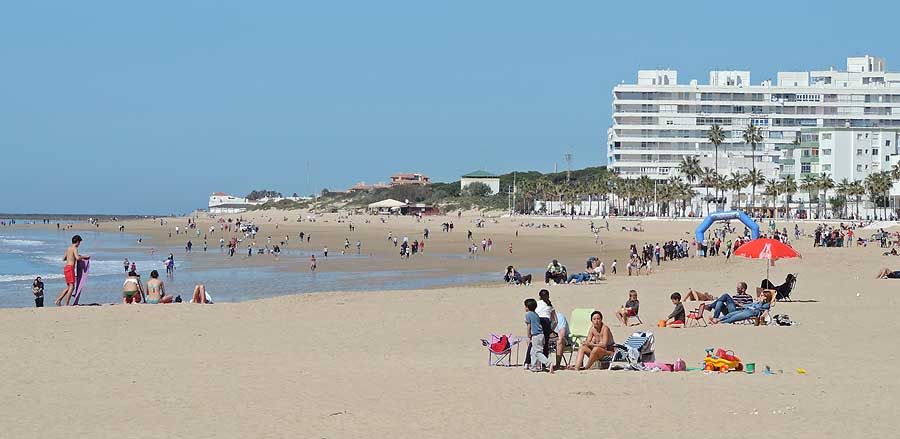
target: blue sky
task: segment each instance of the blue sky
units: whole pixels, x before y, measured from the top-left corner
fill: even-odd
[[[323,188],[343,189],[358,181],[382,181],[397,171],[421,171],[438,181],[450,181],[473,169],[551,171],[566,151],[574,153],[576,167],[604,165],[606,131],[610,124],[611,88],[620,81],[633,82],[639,68],[678,68],[680,83],[695,78],[705,83],[708,69],[748,69],[755,84],[781,70],[845,68],[845,56],[870,54],[886,57],[890,71],[900,58],[894,25],[882,17],[895,16],[900,7],[888,1],[857,9],[846,3],[755,1],[752,9],[728,7],[722,2],[554,2],[502,1],[266,2],[182,1],[132,2],[87,0],[80,2],[8,2],[0,8],[0,179],[0,212],[173,213],[205,206],[209,193],[220,190],[240,195],[263,188],[302,193]],[[307,186],[306,163],[311,167],[311,188]]]

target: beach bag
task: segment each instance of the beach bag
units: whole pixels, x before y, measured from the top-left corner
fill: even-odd
[[[773,320],[777,326],[792,326],[796,324],[796,322],[793,322],[787,314],[778,314],[773,317]]]
[[[490,344],[490,350],[495,353],[502,353],[507,351],[510,347],[509,339],[505,334],[496,341]]]
[[[678,372],[682,371],[686,371],[686,364],[684,360],[679,358],[680,359],[677,359],[673,366],[673,371]]]

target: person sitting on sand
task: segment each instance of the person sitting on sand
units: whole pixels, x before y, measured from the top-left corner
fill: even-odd
[[[555,283],[565,283],[567,280],[567,274],[564,266],[561,265],[558,260],[554,259],[548,266],[547,270],[545,273],[545,283],[549,284],[551,280]]]
[[[893,271],[888,268],[883,268],[876,277],[878,279],[900,279],[900,271]]]
[[[784,283],[776,286],[768,279],[764,279],[761,283],[761,288],[765,289],[776,290],[776,299],[781,300],[789,296],[794,283],[797,277],[793,274],[789,273],[786,277]]]
[[[714,318],[710,319],[710,324],[727,323],[733,323],[747,319],[760,317],[764,311],[770,309],[772,303],[774,299],[772,290],[763,290],[759,301],[745,305],[738,309],[727,314],[721,319]]]
[[[153,270],[150,274],[151,279],[147,282],[146,289],[146,303],[150,304],[169,303],[173,303],[174,297],[165,293],[165,285],[159,278],[159,274],[157,270]]]
[[[684,297],[682,302],[691,301],[711,301],[715,300],[715,296],[707,292],[695,291],[689,288],[688,291]]]
[[[123,284],[123,304],[130,304],[143,302],[142,301],[144,294],[143,290],[141,286],[140,277],[135,271],[129,271],[128,275]]]
[[[628,299],[620,310],[616,314],[617,318],[624,326],[628,326],[628,318],[630,317],[637,316],[639,311],[639,305],[638,294],[636,290],[630,290],[629,292]]]
[[[675,292],[670,295],[671,301],[675,306],[672,312],[667,317],[665,321],[666,326],[683,326],[685,319],[685,312],[683,304],[681,302],[681,296],[679,292]]]
[[[578,354],[575,363],[568,368],[575,370],[582,370],[583,361],[585,356],[588,356],[588,364],[583,368],[590,369],[597,362],[605,357],[613,355],[613,346],[615,343],[611,332],[607,325],[603,325],[603,317],[601,311],[594,311],[591,315],[592,326],[585,341],[579,348]]]
[[[885,252],[884,251],[883,256],[897,256],[898,254],[896,247],[892,247],[892,248],[889,252]]]
[[[555,370],[560,367],[564,351],[566,346],[572,346],[573,342],[570,336],[570,331],[568,322],[564,314],[559,312],[555,312],[556,321],[556,325],[554,329],[557,335],[556,358]]]
[[[192,298],[190,303],[201,304],[213,304],[212,299],[210,295],[206,291],[204,284],[200,283],[200,284],[195,285]]]
[[[506,268],[506,272],[504,275],[504,280],[508,283],[514,283],[517,285],[530,285],[532,280],[532,275],[530,274],[523,276],[514,268],[515,267],[511,265]]]

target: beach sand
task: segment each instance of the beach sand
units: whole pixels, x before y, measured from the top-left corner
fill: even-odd
[[[796,437],[895,436],[892,415],[900,384],[894,375],[900,349],[894,339],[898,331],[896,283],[873,278],[880,267],[898,265],[899,258],[881,256],[881,248],[813,248],[809,237],[795,244],[803,259],[777,261],[771,277],[780,281],[789,272],[800,273],[794,303],[778,303],[773,313],[788,314],[801,325],[790,327],[731,325],[684,329],[655,327],[672,309],[669,293],[693,288],[716,293],[733,292],[737,280],[756,286],[766,272],[763,261],[719,258],[664,262],[649,276],[623,276],[627,245],[692,236],[696,221],[644,221],[645,232],[617,232],[621,225],[635,222],[610,220],[612,232],[601,232],[602,250],[595,245],[586,220],[501,219],[480,230],[453,217],[457,229],[450,236],[440,232],[441,217],[427,223],[432,233],[426,251],[465,253],[465,229],[495,238],[494,257],[481,261],[419,258],[400,262],[386,243],[386,232],[417,233],[424,226],[408,218],[357,225],[364,244],[371,240],[374,257],[368,264],[382,268],[434,266],[457,272],[497,270],[497,284],[394,292],[301,294],[240,303],[211,305],[125,306],[0,310],[0,349],[4,413],[0,425],[5,437],[474,437],[528,435],[619,437],[632,434],[765,436],[781,433]],[[556,309],[569,315],[573,308],[601,309],[618,342],[637,329],[655,332],[657,360],[670,363],[679,357],[696,367],[710,346],[729,349],[758,368],[757,374],[652,373],[596,370],[550,374],[487,365],[487,353],[479,340],[494,332],[524,334],[522,301],[545,287],[541,281],[530,286],[508,287],[499,280],[504,266],[541,267],[556,257],[576,272],[590,255],[619,260],[619,274],[600,284],[548,286]],[[315,249],[326,243],[338,253],[347,227],[332,216],[326,222],[281,224],[280,233],[312,232]],[[613,316],[631,288],[639,291],[644,325],[623,329]],[[150,246],[168,240],[166,231],[150,220],[127,223],[127,232],[147,234]],[[525,229],[518,223],[566,223],[566,229]],[[766,364],[782,374],[760,374]],[[514,255],[505,255],[507,242],[514,241]],[[321,262],[320,269],[344,269]]]

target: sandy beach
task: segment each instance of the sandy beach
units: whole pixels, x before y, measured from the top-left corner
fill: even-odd
[[[898,306],[895,281],[874,279],[881,267],[899,268],[900,258],[883,256],[878,244],[848,248],[813,248],[810,237],[794,243],[804,258],[779,261],[771,270],[776,281],[793,271],[800,278],[792,303],[778,303],[772,313],[789,314],[798,327],[723,325],[688,329],[656,328],[671,310],[670,293],[692,288],[719,294],[733,291],[737,280],[756,286],[766,273],[762,260],[698,258],[664,262],[648,276],[623,275],[629,245],[691,237],[698,221],[643,221],[644,232],[618,231],[636,221],[610,220],[610,231],[601,231],[602,246],[594,242],[589,220],[499,218],[475,229],[473,216],[432,217],[419,224],[411,218],[391,218],[384,225],[375,217],[354,217],[355,233],[332,213],[313,223],[295,223],[297,212],[244,214],[263,228],[257,238],[312,233],[311,248],[340,252],[345,236],[372,255],[362,264],[353,260],[319,262],[319,270],[374,270],[439,269],[460,273],[496,270],[496,283],[403,291],[310,293],[219,305],[115,306],[0,310],[2,394],[5,411],[0,427],[6,437],[481,437],[539,433],[556,436],[695,435],[770,435],[777,431],[797,437],[892,436],[895,428],[890,418],[900,385],[892,372],[900,353],[894,338],[900,327],[893,315]],[[548,287],[556,310],[569,315],[574,308],[600,309],[618,342],[637,329],[655,332],[657,360],[668,363],[682,357],[690,367],[700,364],[708,347],[730,348],[747,362],[784,372],[771,375],[604,371],[532,373],[520,368],[490,367],[481,339],[492,333],[524,334],[522,301]],[[544,286],[542,267],[556,257],[576,273],[593,254],[608,264],[616,257],[620,273],[599,284]],[[127,232],[145,236],[146,246],[183,245],[184,236],[168,237],[169,229],[186,224],[181,217],[163,227],[151,220],[125,222]],[[425,226],[432,232],[424,255],[401,262],[386,234],[419,238]],[[639,291],[644,325],[624,329],[613,317],[631,289]],[[288,258],[222,259],[211,264],[277,264],[282,270],[308,270],[306,263]],[[472,230],[475,240],[491,237],[495,246],[488,258],[466,259],[466,230]],[[505,265],[516,265],[539,280],[530,286],[506,286],[501,278]],[[530,222],[566,225],[539,229],[519,226]],[[453,233],[441,233],[441,222],[454,221]],[[99,229],[113,233],[118,224],[104,222]],[[207,239],[218,250],[218,231]],[[807,221],[800,226],[810,233],[816,225]],[[199,218],[201,231],[214,220]]]

